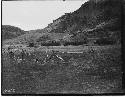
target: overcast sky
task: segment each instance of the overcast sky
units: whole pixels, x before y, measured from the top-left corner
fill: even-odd
[[[88,0],[84,0],[80,1],[64,1],[66,2],[60,1],[3,1],[2,4],[2,24],[5,25],[11,25],[19,27],[24,30],[28,30],[41,29],[45,27],[54,20],[58,18],[66,13],[72,12],[78,9],[83,3],[87,1]]]

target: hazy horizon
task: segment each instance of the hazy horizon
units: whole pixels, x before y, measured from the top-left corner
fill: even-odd
[[[52,23],[53,21],[54,20],[60,17],[66,13],[72,12],[80,8],[80,6],[89,0],[84,0],[82,1],[50,1],[36,1],[38,2],[32,1],[3,1],[2,4],[2,25],[10,25],[18,27],[25,31],[39,29],[45,28],[48,24]]]

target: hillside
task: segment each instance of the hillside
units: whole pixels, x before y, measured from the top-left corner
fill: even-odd
[[[29,31],[29,33],[12,40],[7,41],[6,43],[18,43],[25,43],[30,40],[36,43],[37,41],[38,40],[42,40],[41,41],[38,42],[43,42],[41,37],[46,34],[47,35],[49,35],[50,39],[57,41],[64,42],[64,41],[67,42],[68,41],[73,42],[78,40],[83,42],[84,40],[89,42],[87,42],[88,44],[91,39],[91,38],[95,41],[95,39],[100,39],[105,38],[106,38],[106,41],[110,39],[114,43],[120,43],[121,37],[121,32],[120,34],[121,26],[121,1],[119,0],[89,0],[89,1],[84,3],[79,9],[71,13],[67,13],[64,15],[55,20],[53,20],[53,23],[48,24],[47,28],[34,30]],[[36,37],[34,39],[30,38],[32,37]],[[25,38],[25,42],[20,40],[24,40]],[[61,38],[60,36],[61,33]]]
[[[7,39],[12,39],[17,37],[26,33],[26,31],[20,29],[20,28],[8,25],[2,25],[2,39],[3,41]]]

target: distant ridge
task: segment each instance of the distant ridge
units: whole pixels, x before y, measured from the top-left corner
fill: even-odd
[[[27,32],[17,27],[9,25],[2,25],[2,40],[11,39],[15,38],[26,33]]]

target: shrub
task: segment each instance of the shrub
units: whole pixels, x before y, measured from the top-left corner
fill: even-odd
[[[47,42],[43,42],[42,41],[41,46],[60,46],[61,45],[60,42],[54,41],[45,41]]]
[[[76,46],[85,44],[83,43],[85,42],[66,42],[65,41],[64,46],[72,45]]]
[[[96,40],[95,44],[102,45],[111,45],[115,44],[115,41],[111,39],[107,38],[101,38],[97,40]]]

